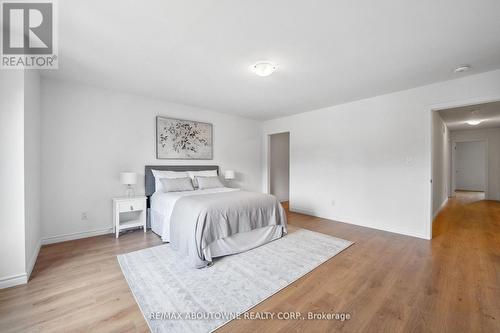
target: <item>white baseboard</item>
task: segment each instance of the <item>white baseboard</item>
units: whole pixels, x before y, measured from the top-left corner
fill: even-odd
[[[42,245],[44,245],[62,242],[72,240],[91,237],[96,236],[112,233],[113,233],[113,228],[105,228],[103,229],[99,229],[88,231],[79,232],[73,233],[54,236],[49,237],[42,239]]]
[[[0,289],[7,288],[22,284],[26,284],[28,280],[27,274],[23,273],[25,274],[21,274],[2,278],[0,278]]]
[[[38,242],[34,252],[27,265],[27,279],[28,281],[30,277],[36,262],[42,244],[42,240],[40,239]]]
[[[447,197],[441,204],[439,208],[433,215],[433,222],[435,218],[436,218],[440,211],[441,211],[448,201],[449,198]]]
[[[31,274],[37,259],[41,246],[42,240],[39,240],[36,247],[34,252],[27,264],[27,273],[11,276],[3,278],[0,278],[0,289],[11,287],[18,285],[25,284],[27,283]]]

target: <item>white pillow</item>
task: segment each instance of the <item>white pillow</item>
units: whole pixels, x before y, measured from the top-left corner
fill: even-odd
[[[193,187],[191,178],[190,177],[187,177],[183,178],[161,178],[160,180],[162,184],[163,192],[169,192],[190,191],[194,191],[194,187]]]
[[[196,180],[196,177],[217,177],[217,170],[206,170],[204,171],[188,171],[189,177],[193,180],[193,184],[196,189],[198,186],[198,184]]]
[[[207,189],[216,188],[220,188],[224,187],[220,180],[217,176],[213,177],[200,177],[198,176],[195,178],[198,184],[200,190]]]
[[[163,191],[163,186],[160,180],[160,179],[165,178],[173,179],[180,178],[184,178],[189,177],[188,172],[167,171],[157,170],[152,170],[153,175],[155,179],[155,191]]]

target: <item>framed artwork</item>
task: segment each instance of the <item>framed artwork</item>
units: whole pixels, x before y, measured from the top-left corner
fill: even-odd
[[[156,121],[156,145],[157,159],[213,159],[213,128],[212,124],[193,121],[169,118],[157,116]]]

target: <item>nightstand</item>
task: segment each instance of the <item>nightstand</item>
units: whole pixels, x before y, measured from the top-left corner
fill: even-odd
[[[147,231],[146,224],[146,196],[136,196],[134,197],[123,197],[113,198],[113,222],[114,220],[116,238],[118,238],[121,230],[142,227],[145,233]]]

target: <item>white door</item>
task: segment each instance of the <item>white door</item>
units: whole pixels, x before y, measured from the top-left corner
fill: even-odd
[[[486,191],[486,143],[483,141],[475,141],[473,142],[456,142],[455,177],[456,178],[455,185],[456,190],[481,191]]]

